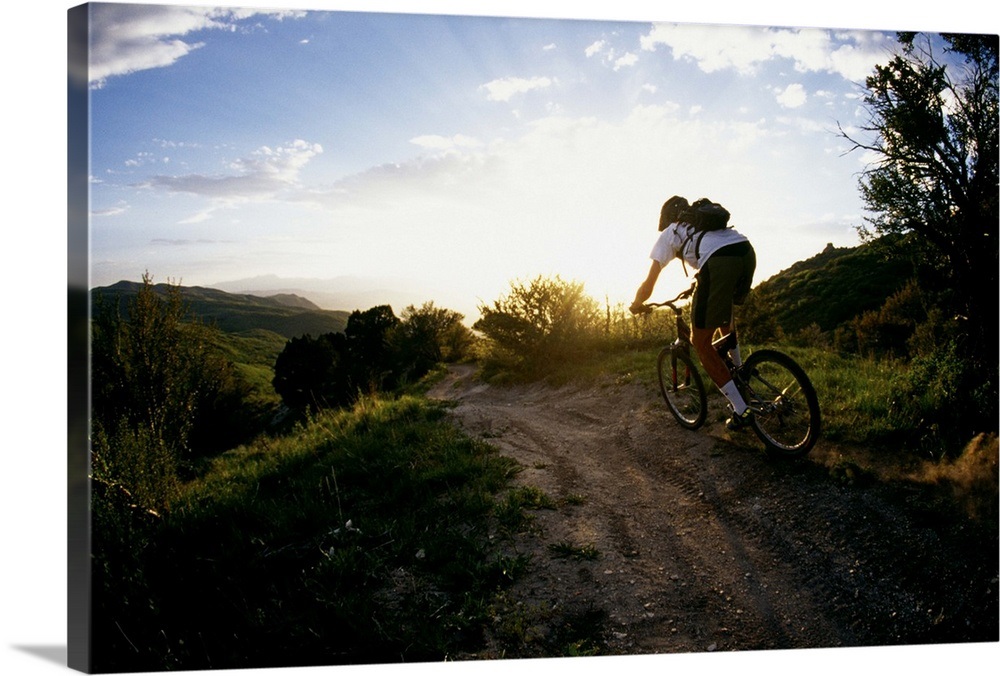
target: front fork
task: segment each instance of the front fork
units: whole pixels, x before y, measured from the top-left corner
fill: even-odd
[[[671,384],[675,392],[682,386],[686,387],[690,385],[691,375],[687,364],[692,362],[683,362],[684,366],[684,372],[682,381],[678,376],[678,361],[675,355],[683,354],[691,359],[691,344],[678,337],[671,346],[671,364]]]

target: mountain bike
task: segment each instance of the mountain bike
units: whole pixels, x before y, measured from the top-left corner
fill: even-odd
[[[760,349],[749,354],[741,366],[736,366],[728,354],[735,341],[734,334],[727,334],[713,341],[713,346],[723,360],[751,412],[751,427],[764,444],[767,453],[773,457],[792,458],[804,456],[811,450],[819,436],[821,419],[818,399],[814,388],[805,371],[788,355],[773,349]],[[674,312],[678,338],[659,352],[657,366],[660,391],[669,409],[680,425],[691,430],[700,428],[707,418],[707,389],[692,354],[691,331],[682,314],[683,307],[678,304],[693,294],[695,285],[669,301],[644,304],[648,309],[667,307]]]

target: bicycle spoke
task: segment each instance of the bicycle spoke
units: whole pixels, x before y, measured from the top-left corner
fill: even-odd
[[[707,406],[705,389],[690,357],[684,353],[665,348],[657,359],[661,393],[670,411],[681,425],[690,429],[694,429],[701,426],[705,419]]]
[[[741,376],[747,402],[754,414],[753,426],[772,454],[786,456],[794,456],[804,454],[812,447],[818,434],[819,414],[814,391],[805,374],[797,364],[787,356],[769,349],[751,355]]]

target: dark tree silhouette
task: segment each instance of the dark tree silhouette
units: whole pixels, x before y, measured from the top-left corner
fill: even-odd
[[[385,389],[390,389],[396,385],[396,375],[393,368],[393,357],[390,339],[392,331],[399,325],[400,321],[394,314],[389,305],[379,305],[364,311],[353,311],[349,317],[344,333],[350,358],[351,382],[358,391],[373,392]]]
[[[391,339],[392,350],[396,357],[396,371],[399,378],[409,381],[418,379],[427,373],[439,362],[461,360],[473,341],[472,332],[462,324],[463,314],[437,307],[431,301],[418,308],[410,305],[403,310],[401,323],[394,329]]]
[[[275,364],[273,386],[284,403],[291,408],[300,409],[340,405],[348,402],[352,396],[348,374],[348,356],[346,340],[342,333],[327,333],[315,338],[309,335],[291,339],[278,356]]]
[[[998,194],[998,35],[899,33],[901,51],[867,78],[864,101],[871,119],[862,130],[871,140],[860,140],[841,132],[855,147],[873,154],[876,160],[861,174],[860,189],[871,216],[861,234],[870,238],[885,235],[905,238],[922,249],[918,262],[925,280],[924,289],[933,293],[934,303],[956,319],[956,330],[941,347],[948,354],[960,355],[960,372],[955,389],[969,399],[950,407],[962,411],[964,432],[996,430],[998,315]]]
[[[875,73],[867,78],[865,101],[871,120],[864,129],[873,139],[862,141],[843,133],[856,147],[873,153],[877,159],[861,176],[860,189],[871,216],[861,234],[870,238],[887,234],[915,236],[924,246],[924,263],[933,270],[939,283],[954,290],[947,302],[966,319],[972,351],[988,348],[991,354],[997,344],[998,306],[995,297],[998,281],[998,103],[997,70],[998,41],[996,35],[925,35],[904,32],[898,36],[903,49],[886,65],[877,67]]]

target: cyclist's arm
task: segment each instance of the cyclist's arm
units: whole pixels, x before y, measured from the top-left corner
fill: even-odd
[[[636,293],[634,301],[630,309],[634,312],[638,310],[643,303],[650,298],[661,270],[663,266],[658,261],[654,260],[651,265],[649,272],[646,278],[639,287]]]

